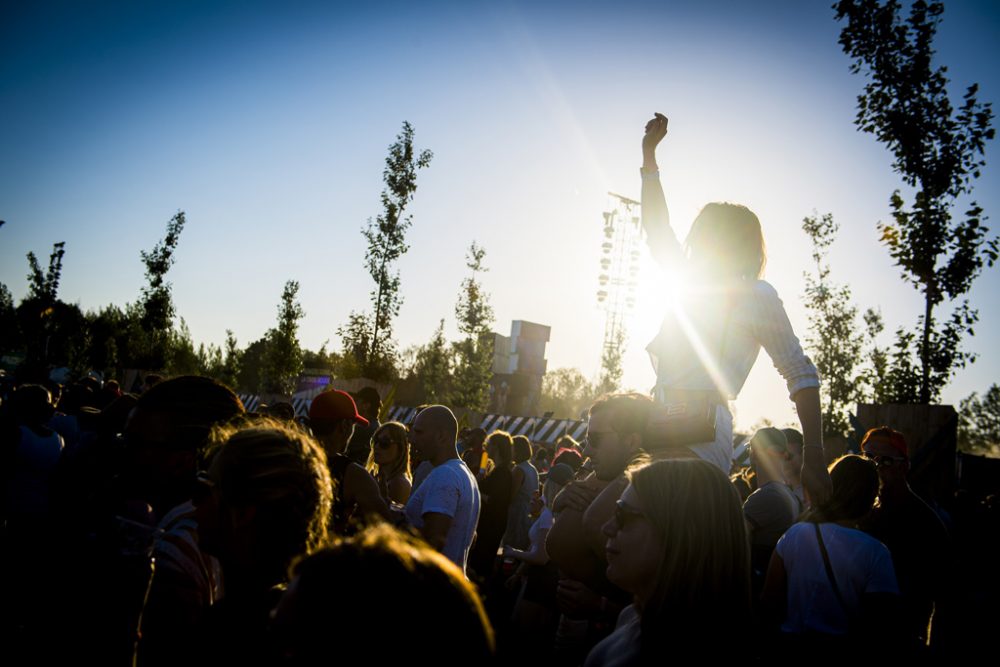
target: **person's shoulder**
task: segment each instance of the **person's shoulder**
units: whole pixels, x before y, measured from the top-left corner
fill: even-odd
[[[766,300],[781,300],[775,287],[764,279],[757,279],[749,284],[748,291],[752,294],[754,298]]]

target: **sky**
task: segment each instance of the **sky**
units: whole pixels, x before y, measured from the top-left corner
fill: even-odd
[[[841,231],[830,255],[834,280],[849,284],[859,308],[880,307],[889,331],[914,324],[923,304],[878,242],[876,223],[889,219],[889,196],[901,184],[885,148],[852,124],[863,77],[850,74],[829,1],[660,2],[271,3],[239,2],[4,3],[0,20],[0,207],[0,279],[18,300],[27,292],[27,251],[46,259],[54,242],[67,243],[59,297],[87,309],[135,301],[144,282],[139,252],[153,247],[178,209],[188,216],[169,279],[177,308],[197,342],[221,344],[229,328],[244,346],[272,327],[285,280],[300,281],[302,345],[340,347],[336,331],[352,311],[367,308],[373,283],[363,267],[365,220],[378,214],[384,156],[405,119],[415,126],[415,146],[435,152],[430,166],[419,173],[406,254],[398,264],[405,299],[394,329],[401,348],[428,341],[441,317],[448,335],[457,338],[454,309],[471,241],[487,249],[484,283],[496,313],[496,330],[507,335],[512,319],[551,325],[548,368],[575,367],[597,379],[605,318],[597,303],[602,217],[610,191],[638,199],[642,128],[655,111],[670,117],[670,132],[657,154],[673,223],[681,238],[705,202],[743,202],[761,217],[768,248],[767,280],[778,289],[799,338],[807,337],[802,273],[811,269],[810,247],[800,221],[811,213],[833,213]],[[1000,96],[1000,9],[993,2],[949,2],[936,41],[938,63],[947,65],[953,94],[978,81],[983,102]],[[949,403],[986,388],[1000,376],[1000,299],[996,269],[984,271],[969,296],[982,318],[967,346],[980,358],[957,374],[942,398]],[[645,256],[638,301],[629,319],[624,386],[647,391],[655,381],[644,347],[656,332],[666,286]],[[737,424],[747,428],[765,417],[781,425],[795,419],[782,381],[763,352],[735,405]],[[1000,207],[1000,179],[991,142],[974,197],[993,218]]]

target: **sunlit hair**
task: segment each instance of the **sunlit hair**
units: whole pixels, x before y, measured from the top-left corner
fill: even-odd
[[[376,479],[383,491],[383,495],[387,495],[387,486],[389,481],[401,475],[408,480],[412,480],[410,465],[410,451],[407,426],[395,421],[382,424],[374,433],[372,437],[372,445],[366,466],[367,471]],[[375,441],[387,436],[396,446],[397,455],[393,460],[383,466],[375,462],[374,455]]]
[[[265,568],[284,574],[294,558],[312,552],[327,542],[333,495],[333,487],[324,451],[311,437],[299,429],[271,419],[260,419],[238,426],[217,428],[212,434],[209,455],[212,459],[210,472],[223,504],[235,508],[254,508],[253,521],[258,551]]]
[[[820,506],[806,515],[805,519],[817,523],[843,521],[841,520],[855,521],[865,517],[871,510],[877,497],[879,480],[875,464],[866,458],[855,455],[845,455],[833,462],[829,468],[833,488],[830,497]]]
[[[736,204],[715,202],[705,205],[694,221],[685,242],[685,249],[689,258],[701,267],[706,268],[717,277],[738,279],[749,281],[757,280],[763,276],[766,260],[766,249],[759,220],[755,214],[746,207]]]
[[[495,464],[499,467],[511,467],[513,464],[513,438],[508,432],[500,430],[495,430],[488,435],[486,439],[485,446],[487,449],[494,448],[496,455]]]
[[[668,647],[689,646],[715,636],[718,627],[739,628],[748,621],[750,606],[750,560],[749,545],[739,495],[730,480],[715,466],[701,459],[668,459],[632,468],[627,473],[647,518],[663,538],[664,549],[652,591],[642,610],[642,652],[644,656],[668,655]]]
[[[517,464],[530,460],[532,455],[532,447],[530,441],[526,436],[520,435],[513,437],[513,462]]]
[[[331,628],[357,646],[371,648],[370,657],[380,664],[427,662],[437,665],[463,665],[492,664],[494,635],[477,592],[456,565],[418,538],[383,524],[366,530],[303,559],[294,566],[294,581],[274,616],[273,630],[282,653],[292,658],[294,664],[316,665],[329,663],[331,654]],[[400,616],[401,611],[416,605],[415,612]]]

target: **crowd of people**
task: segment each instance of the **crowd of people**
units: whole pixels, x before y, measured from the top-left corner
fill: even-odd
[[[919,659],[954,649],[955,627],[938,632],[939,617],[956,601],[950,574],[957,559],[953,517],[930,507],[907,483],[909,449],[901,434],[885,426],[866,433],[860,455],[845,455],[830,465],[831,492],[816,504],[799,481],[803,438],[796,429],[763,428],[751,437],[749,467],[725,471],[686,447],[656,446],[658,405],[640,394],[609,394],[592,405],[584,444],[564,435],[554,446],[496,430],[462,429],[446,405],[422,406],[411,425],[367,420],[346,392],[331,390],[314,399],[307,420],[269,409],[247,414],[232,390],[208,378],[189,376],[155,381],[137,396],[87,378],[64,389],[55,383],[9,385],[0,410],[4,464],[4,651],[46,665],[85,658],[100,664],[324,664],[351,645],[378,660],[420,659],[451,663],[633,665],[704,652],[740,659],[795,660],[814,651],[846,659],[854,651]],[[356,425],[370,433],[365,467],[346,456]]]
[[[0,452],[3,458],[3,650],[13,663],[126,665],[321,665],[343,660],[397,663],[614,666],[706,658],[769,663],[891,659],[931,661],[989,645],[988,621],[996,618],[996,576],[984,563],[995,553],[996,514],[966,498],[932,506],[909,485],[909,448],[902,434],[886,426],[867,431],[858,452],[828,462],[823,448],[818,373],[801,349],[775,290],[761,279],[765,258],[760,222],[745,206],[706,205],[682,246],[671,229],[654,153],[668,126],[659,113],[647,124],[642,144],[643,221],[654,257],[672,272],[674,302],[650,351],[657,377],[651,394],[623,393],[601,396],[589,407],[587,439],[539,443],[499,430],[463,427],[447,405],[422,405],[411,423],[378,422],[383,407],[377,391],[327,391],[313,397],[306,419],[281,402],[248,414],[232,389],[206,377],[149,377],[135,393],[89,376],[64,387],[45,378],[5,378],[0,391]],[[751,436],[749,467],[734,468],[732,416],[729,408],[763,347],[786,381],[802,430],[763,428]]]

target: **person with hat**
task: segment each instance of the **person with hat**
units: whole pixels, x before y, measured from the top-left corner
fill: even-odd
[[[742,505],[751,545],[751,563],[753,590],[757,594],[762,587],[772,553],[779,539],[796,520],[799,513],[797,500],[786,482],[783,472],[783,465],[790,457],[786,437],[782,431],[773,427],[759,429],[750,440],[750,461],[757,478],[757,488]]]
[[[373,517],[381,517],[390,521],[396,520],[379,491],[378,484],[365,468],[350,459],[344,452],[354,432],[355,425],[368,426],[368,420],[359,414],[355,402],[348,393],[338,390],[330,390],[320,394],[313,399],[309,411],[309,425],[314,435],[326,453],[328,464],[336,489],[333,511],[333,530],[340,535],[353,531],[353,525],[358,519],[367,520]]]
[[[862,442],[863,455],[876,464],[879,481],[878,502],[861,528],[887,546],[892,557],[906,616],[906,630],[910,640],[925,646],[930,638],[930,627],[936,601],[940,598],[951,558],[950,537],[942,521],[930,506],[914,492],[907,479],[910,468],[907,443],[902,434],[886,426],[867,430]]]

